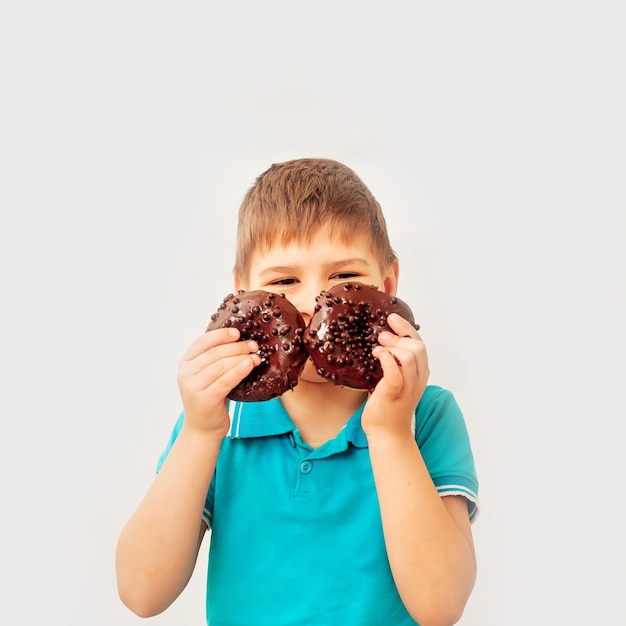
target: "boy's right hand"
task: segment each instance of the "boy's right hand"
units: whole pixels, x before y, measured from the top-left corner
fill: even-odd
[[[260,364],[261,359],[257,353],[258,345],[253,341],[238,341],[241,333],[233,328],[223,328],[206,332],[193,342],[179,363],[177,381],[182,400],[186,427],[214,433],[221,438],[227,433],[230,423],[227,408],[227,394],[250,373],[255,366]]]

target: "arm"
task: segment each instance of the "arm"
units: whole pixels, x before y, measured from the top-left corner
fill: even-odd
[[[424,626],[448,626],[457,622],[461,616],[474,584],[476,573],[476,562],[466,501],[460,496],[441,497],[436,490],[415,440],[411,426],[416,406],[426,386],[429,373],[425,346],[412,326],[398,316],[390,316],[389,323],[397,335],[382,332],[375,353],[380,360],[385,375],[370,397],[363,414],[362,423],[368,438],[372,466],[380,507],[387,553],[396,585],[406,608],[415,620]]]
[[[123,529],[118,541],[116,556],[117,581],[120,598],[134,612],[143,617],[153,616],[165,610],[184,589],[192,574],[206,526],[202,519],[202,513],[222,441],[229,427],[226,396],[233,387],[244,378],[259,361],[255,342],[238,342],[239,333],[235,329],[221,329],[206,333],[192,344],[179,366],[178,381],[185,417],[180,433],[161,469],[140,504]]]

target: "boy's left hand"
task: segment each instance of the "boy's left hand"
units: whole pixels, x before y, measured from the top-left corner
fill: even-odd
[[[410,431],[416,407],[423,393],[429,378],[428,356],[425,345],[413,325],[397,314],[390,314],[387,320],[389,326],[394,332],[380,332],[378,339],[379,345],[374,348],[373,355],[380,360],[384,375],[375,388],[367,402],[362,417],[362,427],[368,436],[379,433],[400,434]]]

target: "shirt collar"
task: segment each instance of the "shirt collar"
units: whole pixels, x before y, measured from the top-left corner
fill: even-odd
[[[264,402],[229,402],[229,412],[231,419],[231,425],[227,436],[232,439],[247,438],[282,435],[293,432],[296,427],[278,397]],[[367,438],[361,426],[361,416],[365,404],[365,400],[362,404],[346,423],[337,437],[345,437],[347,442],[357,447],[368,447]]]

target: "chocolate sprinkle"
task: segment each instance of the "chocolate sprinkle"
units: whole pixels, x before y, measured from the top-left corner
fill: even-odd
[[[229,399],[237,401],[265,401],[281,395],[286,391],[296,386],[308,356],[303,344],[305,325],[304,320],[296,308],[283,294],[279,295],[261,290],[251,291],[240,290],[235,294],[228,294],[219,305],[217,312],[211,315],[207,331],[225,327],[233,327],[239,329],[241,341],[254,340],[258,343],[261,363],[228,394]]]
[[[319,375],[338,385],[372,391],[383,375],[379,360],[372,355],[372,349],[376,346],[379,333],[385,330],[393,332],[387,324],[387,316],[391,313],[398,313],[419,330],[409,306],[397,297],[386,294],[375,287],[356,282],[346,282],[320,293],[316,299],[315,311],[305,332],[304,342]],[[354,298],[356,291],[359,299]]]

